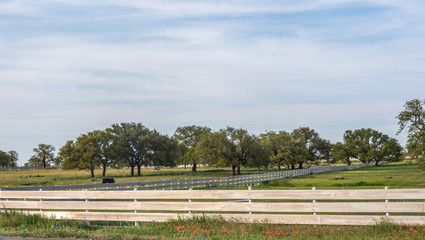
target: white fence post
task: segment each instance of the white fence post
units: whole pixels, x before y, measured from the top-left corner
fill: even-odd
[[[191,202],[192,204],[192,199],[189,199],[189,207]],[[189,191],[192,191],[193,189],[194,188],[190,188]],[[192,211],[189,211],[189,214],[192,214]]]
[[[135,226],[139,226],[139,222],[136,221],[135,224]],[[138,213],[138,211],[136,207],[135,206],[136,211],[135,209],[134,213]],[[134,201],[135,203],[138,202],[138,199],[135,198]],[[137,188],[134,188],[134,192],[138,191],[137,190]]]
[[[313,199],[313,207],[316,211],[316,207],[317,201],[316,199]],[[315,191],[316,189],[316,187],[313,187],[312,190]],[[314,212],[313,215],[318,215],[317,212]]]
[[[391,201],[389,199],[385,199],[386,207],[387,209],[388,207],[388,203]],[[386,212],[386,215],[387,217],[391,215],[390,214],[389,212]],[[390,188],[387,186],[386,185],[385,190],[388,190]],[[385,195],[387,195],[387,191],[385,191]]]
[[[249,199],[249,208],[251,209],[251,205],[253,202],[253,200],[251,199]],[[248,188],[248,191],[251,191],[252,189],[252,188],[250,185]],[[252,211],[250,211],[249,214],[253,214]]]
[[[41,197],[39,201],[42,202],[43,201]],[[43,189],[39,189],[39,191],[43,191]],[[43,212],[43,209],[40,209],[41,212]]]
[[[85,201],[86,203],[89,202],[89,199],[86,198]],[[88,213],[89,211],[89,209],[86,209],[85,212]],[[87,221],[87,223],[90,227],[90,221]],[[87,190],[89,189],[84,189],[85,192],[89,191]]]

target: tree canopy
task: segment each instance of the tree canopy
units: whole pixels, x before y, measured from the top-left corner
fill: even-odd
[[[211,133],[211,128],[193,125],[190,126],[178,127],[175,132],[173,138],[179,142],[181,148],[181,155],[178,162],[185,165],[192,164],[192,172],[196,172],[197,166],[199,164],[202,162],[202,159],[198,153],[197,149],[196,149],[202,138],[204,136]]]
[[[396,139],[391,138],[387,135],[377,131],[370,128],[364,128],[351,131],[353,130],[347,130],[344,135],[344,141],[345,147],[340,142],[336,147],[334,155],[338,156],[341,158],[345,158],[349,165],[349,156],[359,159],[361,162],[366,163],[374,162],[376,165],[382,161],[396,161],[400,160],[402,153],[402,148]]]
[[[407,129],[408,135],[407,148],[408,152],[416,158],[416,157],[425,155],[425,110],[424,108],[425,104],[425,100],[413,99],[414,100],[407,101],[404,105],[404,109],[396,118],[400,121],[398,122],[399,128],[397,134],[400,134],[403,130]]]
[[[129,167],[131,176],[141,174],[142,166],[163,167],[172,167],[178,164],[192,165],[192,172],[196,172],[197,165],[204,164],[215,167],[231,167],[233,176],[241,173],[241,167],[262,167],[277,166],[278,170],[284,167],[287,169],[302,168],[320,161],[342,161],[350,166],[352,158],[356,158],[365,163],[369,162],[394,161],[400,159],[402,149],[397,140],[370,128],[365,128],[354,130],[347,130],[343,137],[343,141],[332,144],[329,140],[322,138],[315,130],[308,127],[302,127],[295,129],[291,132],[281,131],[268,131],[257,136],[242,128],[227,127],[214,131],[207,127],[194,125],[178,127],[172,137],[162,134],[139,123],[131,122],[123,122],[118,124],[114,124],[104,130],[96,130],[80,135],[74,140],[68,140],[59,150],[59,157],[54,157],[54,147],[46,144],[39,144],[38,148],[34,148],[35,155],[29,160],[30,165],[47,167],[53,164],[57,165],[62,161],[61,166],[66,169],[80,169],[89,170],[94,178],[94,170],[102,167],[104,177],[108,167],[117,168]],[[0,164],[6,164],[4,159],[15,159],[12,151],[8,154],[0,152]],[[414,126],[411,131],[416,138],[422,135],[416,133],[422,127]],[[402,119],[407,119],[405,112]],[[401,127],[405,127],[409,125],[405,123]]]
[[[29,166],[33,166],[46,168],[52,164],[56,164],[57,160],[54,155],[55,147],[49,144],[39,144],[37,148],[33,148],[34,155],[28,160]]]
[[[16,151],[12,150],[8,152],[5,152],[0,150],[0,167],[4,168],[15,167],[17,166],[18,158],[18,154]]]

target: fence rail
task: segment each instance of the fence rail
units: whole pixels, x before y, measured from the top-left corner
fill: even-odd
[[[225,219],[245,222],[266,221],[270,223],[293,224],[368,225],[374,224],[385,218],[397,224],[412,225],[425,225],[425,189],[373,189],[351,190],[316,190],[311,190],[180,190],[158,191],[153,190],[139,191],[137,189],[124,191],[0,191],[0,208],[19,210],[25,213],[35,213],[58,218],[91,221],[130,221],[134,222],[159,221],[203,215],[210,216],[220,216]]]
[[[374,163],[366,163],[368,164],[363,164],[348,166],[338,166],[316,167],[305,169],[301,169],[268,173],[264,174],[258,174],[229,177],[204,178],[194,179],[172,180],[152,181],[120,183],[75,185],[53,186],[21,187],[1,187],[0,190],[5,191],[33,191],[66,190],[79,190],[83,189],[100,190],[112,190],[116,191],[121,190],[125,191],[126,190],[137,188],[137,190],[171,190],[198,189],[215,186],[220,187],[230,186],[251,185],[267,181],[295,177],[305,175],[334,171],[349,170],[370,166],[374,166]]]

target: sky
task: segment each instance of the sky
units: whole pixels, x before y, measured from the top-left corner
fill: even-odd
[[[58,150],[68,141],[92,130],[101,130],[119,122],[139,122],[149,128],[171,136],[178,126],[194,125],[207,126],[215,130],[229,126],[246,129],[252,134],[261,134],[268,130],[287,131],[306,126],[314,129],[324,138],[334,142],[341,141],[345,131],[363,128],[372,128],[398,139],[403,146],[406,140],[406,132],[396,135],[398,128],[396,116],[401,112],[406,101],[414,99],[424,99],[425,81],[425,3],[421,0],[260,0],[41,0],[0,0],[0,150],[19,152],[19,165],[26,163],[39,143],[51,144]]]

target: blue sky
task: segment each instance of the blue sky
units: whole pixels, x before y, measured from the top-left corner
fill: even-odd
[[[170,135],[180,126],[196,124],[217,129],[228,126],[242,127],[257,135],[267,130],[292,130],[301,126],[308,126],[318,131],[321,136],[334,142],[341,141],[344,130],[370,127],[396,138],[405,143],[405,134],[396,137],[397,123],[395,118],[407,100],[418,98],[423,99],[425,86],[425,2],[417,0],[370,0],[366,1],[334,0],[297,1],[275,0],[252,1],[232,0],[223,1],[151,0],[36,0],[0,0],[0,151],[16,150],[19,154],[21,166],[32,154],[32,149],[40,143],[52,144],[57,150],[67,141],[91,130],[104,129],[114,123],[135,121]]]

